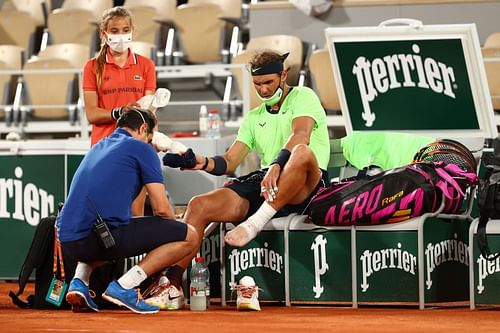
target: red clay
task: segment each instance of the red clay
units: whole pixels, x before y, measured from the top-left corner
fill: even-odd
[[[206,333],[215,332],[219,333],[226,332],[302,332],[306,333],[327,332],[368,332],[426,332],[430,333],[447,332],[499,332],[500,312],[497,308],[482,309],[471,311],[468,307],[440,308],[421,310],[405,307],[389,306],[352,308],[335,306],[283,307],[263,304],[261,312],[238,312],[233,306],[223,307],[215,305],[205,312],[193,312],[187,309],[180,311],[164,311],[154,315],[140,315],[124,310],[108,310],[97,313],[77,314],[67,311],[22,310],[12,304],[7,291],[16,290],[16,285],[12,283],[0,283],[0,332],[166,332],[201,332]],[[32,292],[32,285],[26,289],[26,295]]]

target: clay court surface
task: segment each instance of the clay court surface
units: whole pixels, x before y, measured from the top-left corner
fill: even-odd
[[[412,307],[382,306],[364,306],[357,309],[335,306],[309,306],[305,307],[297,306],[288,307],[272,305],[264,305],[261,312],[237,312],[233,306],[224,307],[214,304],[208,312],[192,312],[187,309],[180,311],[165,311],[152,315],[140,315],[124,310],[108,310],[97,313],[75,314],[69,311],[22,310],[12,304],[8,294],[8,290],[16,290],[16,284],[0,282],[0,332],[170,332],[201,332],[205,333],[216,332],[302,332],[306,333],[329,332],[424,332],[432,333],[441,332],[500,332],[500,308],[483,308],[471,311],[467,306],[431,308],[422,311]],[[24,295],[30,294],[34,288],[30,284]]]

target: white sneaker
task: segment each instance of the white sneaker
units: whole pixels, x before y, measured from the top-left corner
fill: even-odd
[[[170,282],[166,276],[162,276],[158,281],[154,283],[145,291],[144,296],[145,300],[144,301],[148,304],[156,306],[163,310],[174,310],[183,309],[185,304],[184,296],[183,291],[178,289],[174,286],[170,284]]]
[[[253,278],[249,276],[245,276],[240,279],[239,284],[234,286],[232,289],[237,291],[237,301],[236,299],[237,310],[248,310],[259,311],[261,310],[258,298],[259,292],[259,288],[257,287]]]

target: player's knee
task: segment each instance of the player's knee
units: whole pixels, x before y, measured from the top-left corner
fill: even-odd
[[[197,214],[202,214],[208,208],[207,201],[207,200],[204,195],[197,195],[193,197],[192,197],[189,202],[188,204],[188,208],[190,215]]]
[[[198,233],[194,227],[188,224],[187,227],[187,231],[185,241],[192,247],[196,247],[199,241],[199,237]]]
[[[308,145],[304,144],[298,144],[293,148],[291,156],[289,161],[292,165],[292,162],[295,166],[304,165],[310,163],[310,158],[314,157],[312,152]]]

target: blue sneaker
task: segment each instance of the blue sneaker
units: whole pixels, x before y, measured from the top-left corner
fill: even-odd
[[[119,283],[115,280],[113,280],[102,295],[103,298],[113,303],[127,308],[137,313],[144,314],[156,313],[159,312],[160,308],[156,306],[150,305],[144,302],[140,293],[139,290],[133,288],[131,289],[125,289],[119,285]]]
[[[87,285],[81,280],[77,278],[71,280],[66,296],[66,300],[72,307],[72,312],[88,312],[92,311],[99,312],[98,306],[97,306],[91,298],[96,296],[91,296],[92,291],[90,291]]]

